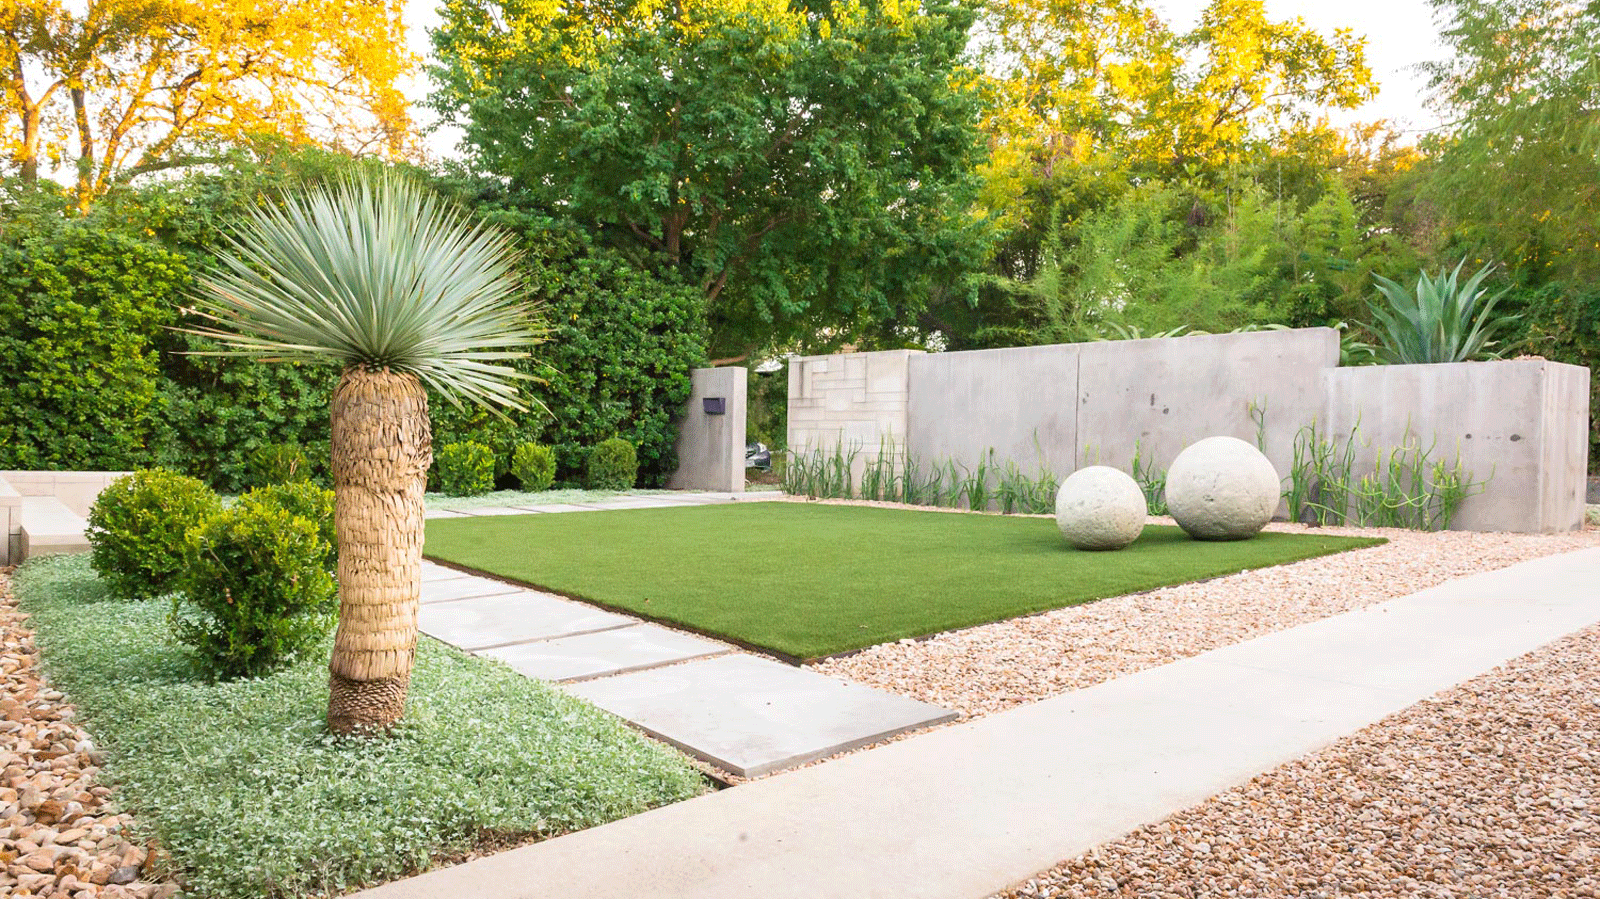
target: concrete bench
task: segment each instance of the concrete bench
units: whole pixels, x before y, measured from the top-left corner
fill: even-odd
[[[88,552],[90,547],[86,534],[88,521],[54,496],[22,496],[20,504],[20,540],[18,561],[37,555]]]

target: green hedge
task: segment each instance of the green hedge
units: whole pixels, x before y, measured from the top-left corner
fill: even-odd
[[[170,330],[194,322],[179,311],[225,230],[241,210],[296,186],[337,174],[351,165],[321,153],[276,166],[240,165],[223,173],[125,191],[101,202],[86,216],[70,217],[45,188],[6,208],[0,235],[0,469],[134,469],[161,466],[191,474],[230,494],[259,484],[258,454],[275,445],[297,444],[305,449],[313,477],[326,473],[329,398],[337,370],[191,354],[216,347],[202,338]],[[480,183],[439,180],[439,187],[520,239],[531,295],[543,306],[550,338],[522,368],[542,379],[525,390],[533,411],[500,416],[431,398],[436,447],[469,440],[491,447],[498,486],[512,486],[511,459],[518,444],[537,441],[554,449],[559,482],[578,483],[589,448],[613,435],[638,446],[642,484],[660,485],[675,466],[673,415],[689,395],[689,370],[705,363],[705,332],[698,289],[652,274],[648,260],[629,260],[583,232]]]

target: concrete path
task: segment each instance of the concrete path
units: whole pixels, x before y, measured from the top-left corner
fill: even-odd
[[[479,655],[497,659],[528,676],[570,685],[572,691],[651,734],[738,776],[756,777],[838,753],[909,730],[952,720],[955,712],[740,651],[736,647],[565,598],[428,562],[424,566],[419,626],[423,633]],[[604,508],[626,509],[743,501],[740,494],[690,494],[679,496],[621,496]],[[480,515],[545,514],[562,510],[546,506],[543,513],[493,506],[469,511]]]
[[[1108,840],[1196,803],[1600,619],[1600,550],[1587,550],[1521,564],[1267,636],[953,727],[357,894],[372,899],[420,899],[438,896],[550,899],[608,896],[695,897],[925,897],[978,899]]]
[[[684,506],[781,500],[785,495],[778,491],[736,492],[707,492],[656,494],[622,494],[614,497],[582,503],[562,503],[503,506],[481,506],[449,510],[443,509],[428,510],[425,514],[426,519],[573,512],[644,508],[662,508]]]

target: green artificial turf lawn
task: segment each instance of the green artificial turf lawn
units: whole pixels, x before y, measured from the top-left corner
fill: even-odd
[[[1246,542],[1193,542],[1175,527],[1148,526],[1135,544],[1119,552],[1079,552],[1066,546],[1051,519],[893,509],[826,504],[754,503],[729,505],[429,520],[426,555],[798,659],[809,659],[1129,593],[1370,546],[1383,540],[1266,532]]]

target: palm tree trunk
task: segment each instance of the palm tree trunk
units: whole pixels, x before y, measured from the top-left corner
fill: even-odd
[[[331,465],[336,497],[337,564],[340,616],[332,654],[328,727],[335,734],[385,731],[402,717],[415,648],[424,522],[423,495],[432,452],[427,396],[416,376],[357,366],[347,367],[333,393],[331,408]]]

